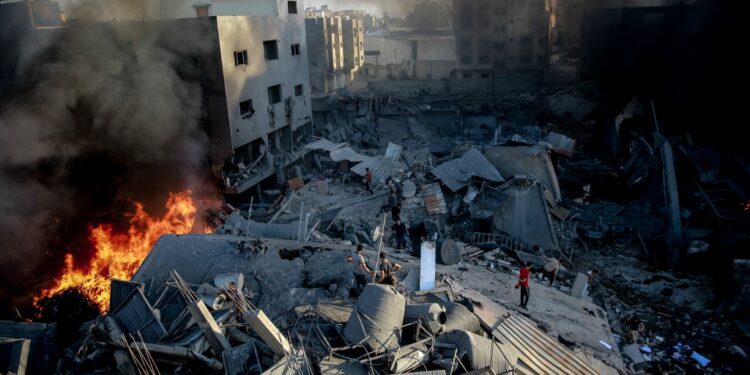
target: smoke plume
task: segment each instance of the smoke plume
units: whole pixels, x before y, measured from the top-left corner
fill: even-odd
[[[158,210],[165,202],[169,192],[192,188],[194,192],[209,190],[204,175],[208,141],[201,126],[202,96],[197,60],[184,57],[205,55],[215,47],[206,36],[208,24],[197,21],[117,22],[95,23],[87,20],[113,19],[133,9],[122,4],[137,6],[142,2],[109,2],[115,8],[105,8],[102,1],[76,1],[66,11],[67,18],[79,20],[69,27],[30,33],[22,38],[23,50],[18,59],[17,77],[9,91],[6,86],[0,101],[0,255],[0,302],[6,311],[8,306],[24,303],[36,291],[49,284],[61,267],[63,253],[73,251],[79,260],[86,260],[90,246],[86,238],[88,227],[104,222],[117,223],[132,207],[133,200],[143,202],[148,210]]]

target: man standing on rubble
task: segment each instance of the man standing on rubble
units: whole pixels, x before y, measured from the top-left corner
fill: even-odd
[[[407,229],[405,224],[400,221],[400,219],[396,219],[396,223],[392,226],[392,230],[396,241],[396,247],[400,250],[404,248],[406,241],[406,235]]]
[[[367,282],[367,275],[374,276],[375,272],[370,269],[367,264],[363,252],[364,247],[362,244],[358,244],[355,253],[347,257],[348,261],[353,264],[354,270],[354,274],[356,283],[357,291],[357,295],[366,286]]]
[[[395,222],[400,221],[400,217],[401,209],[400,203],[398,203],[396,202],[391,208],[392,220]]]
[[[526,264],[522,266],[519,273],[519,277],[518,282],[515,287],[520,288],[520,306],[525,309],[527,309],[527,304],[530,296],[529,281],[529,268],[533,264],[530,262],[526,262]]]
[[[393,263],[389,261],[385,252],[380,252],[379,258],[380,256],[379,274],[378,283],[383,284],[395,286],[398,281],[396,274],[401,268],[401,264]]]
[[[366,192],[370,194],[371,195],[375,194],[374,193],[372,189],[372,185],[373,175],[370,169],[366,167],[366,172],[363,180],[365,187]]]

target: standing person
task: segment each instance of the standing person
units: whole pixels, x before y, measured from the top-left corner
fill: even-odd
[[[364,247],[362,244],[358,244],[354,253],[348,256],[347,259],[353,265],[354,271],[355,280],[357,285],[357,292],[354,294],[358,295],[367,283],[367,275],[374,276],[375,272],[370,269],[367,264],[364,255],[363,251]]]
[[[392,227],[393,232],[396,240],[397,249],[401,250],[405,246],[406,240],[406,235],[407,229],[405,224],[400,221],[400,219],[397,219],[395,224]]]
[[[399,264],[390,262],[385,252],[380,252],[380,259],[379,274],[378,283],[383,284],[395,286],[398,281],[396,274],[401,268]]]
[[[370,169],[366,167],[366,172],[363,180],[365,187],[366,192],[370,194],[371,195],[375,194],[374,193],[372,189],[372,185],[373,175]]]
[[[526,262],[526,264],[521,267],[519,274],[519,278],[516,287],[520,289],[520,307],[527,309],[527,304],[530,296],[529,279],[530,276],[529,271],[529,267],[533,264],[530,262]]]
[[[395,222],[400,220],[401,207],[400,203],[398,203],[396,202],[391,208],[392,220]]]
[[[582,296],[588,296],[590,293],[592,281],[599,275],[599,272],[596,268],[586,272],[587,280],[587,282],[582,293]]]
[[[403,185],[401,181],[399,180],[395,180],[394,183],[395,190],[396,202],[400,205],[402,201],[403,197]]]
[[[543,281],[546,277],[549,281],[549,286],[552,286],[560,269],[560,263],[557,259],[553,258],[549,258],[545,256],[541,256],[545,261],[544,268]]]

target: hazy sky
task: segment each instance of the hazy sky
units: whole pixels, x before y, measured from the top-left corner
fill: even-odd
[[[382,17],[382,11],[386,11],[391,15],[404,17],[413,7],[416,0],[306,0],[305,6],[319,7],[322,5],[328,5],[331,10],[364,10]]]

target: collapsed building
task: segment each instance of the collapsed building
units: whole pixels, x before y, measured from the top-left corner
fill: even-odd
[[[358,92],[341,91],[311,100],[301,71],[306,52],[291,33],[274,43],[281,11],[294,18],[298,2],[273,2],[257,31],[252,17],[224,16],[158,22],[179,27],[200,23],[217,45],[201,73],[211,77],[206,105],[209,113],[220,113],[225,154],[221,177],[229,200],[212,222],[213,234],[163,235],[130,280],[112,280],[107,313],[82,325],[72,345],[60,349],[60,358],[50,356],[53,325],[1,322],[0,333],[9,371],[62,373],[389,374],[489,374],[742,373],[747,367],[748,266],[741,249],[748,239],[748,168],[742,159],[661,131],[656,105],[636,97],[613,111],[604,104],[592,82],[566,88],[494,97],[435,93],[418,86],[398,92],[377,84]],[[401,266],[397,285],[368,284],[360,291],[348,256],[357,244],[365,244],[368,267],[376,270],[381,251]],[[541,47],[539,20],[525,17],[512,50],[527,53],[534,73],[548,63]],[[532,296],[527,310],[518,306],[516,284],[521,266],[532,266]],[[470,53],[480,66],[466,74],[499,74],[504,53],[495,62],[477,48]],[[720,285],[704,274],[690,273],[691,268],[711,268],[716,257],[730,261],[717,265]],[[408,226],[407,249],[399,249],[393,225],[397,218]],[[457,23],[489,16],[473,8],[456,12]],[[541,277],[551,257],[560,265],[553,284]],[[529,1],[529,12],[543,13],[541,2]],[[494,34],[516,21],[501,17]],[[362,187],[369,170],[372,174],[372,194]],[[491,2],[497,15],[506,12],[499,2]],[[272,34],[250,42],[243,36]],[[300,31],[303,21],[295,18],[292,29]],[[267,79],[283,75],[282,85]],[[457,38],[456,50],[468,50]],[[266,181],[275,173],[277,184]]]

